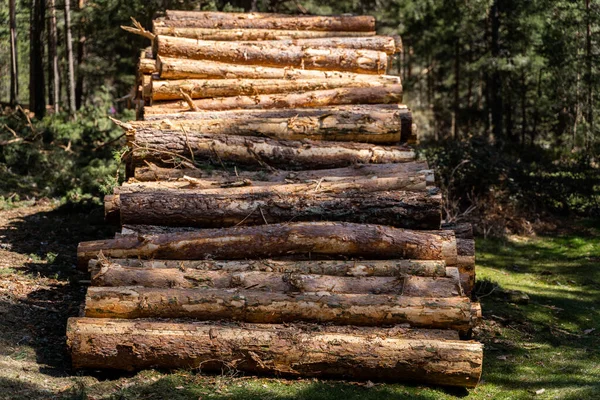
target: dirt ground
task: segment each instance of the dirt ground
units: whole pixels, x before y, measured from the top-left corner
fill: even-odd
[[[103,226],[101,209],[84,210],[62,207],[54,201],[42,200],[34,203],[0,212],[0,399],[32,399],[71,398],[83,378],[73,374],[65,342],[65,330],[68,317],[78,315],[84,296],[88,277],[75,269],[77,242],[111,235],[110,227]]]

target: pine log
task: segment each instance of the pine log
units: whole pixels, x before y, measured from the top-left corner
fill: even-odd
[[[192,99],[193,109],[189,109],[191,105],[184,101],[169,101],[159,102],[151,107],[145,107],[145,115],[164,115],[194,111],[213,111],[243,109],[268,109],[291,108],[315,108],[340,105],[367,104],[399,104],[402,100],[402,85],[388,85],[383,87],[349,88],[344,88],[310,91],[298,93],[267,94],[248,96],[221,97],[204,99]]]
[[[148,74],[144,74],[143,76],[142,74],[142,90],[141,92],[142,96],[143,101],[144,99],[145,104],[152,104],[152,75]]]
[[[145,259],[178,259],[182,260],[223,259],[230,260],[255,258],[269,258],[281,256],[294,256],[318,258],[324,256],[360,257],[378,259],[444,260],[448,266],[456,266],[456,241],[453,232],[444,231],[428,232],[414,231],[377,225],[331,222],[301,222],[295,223],[215,229],[207,229],[172,234],[128,236],[113,239],[81,242],[78,247],[78,264],[80,268],[87,268],[89,260],[96,257],[101,250],[106,257],[117,258],[137,257]]]
[[[368,87],[380,87],[385,85],[385,81],[379,79],[367,80],[360,80],[349,78],[332,78],[327,80],[313,79],[234,79],[198,79],[176,80],[152,80],[152,98],[157,101],[172,100],[180,100],[182,91],[186,93],[193,99],[198,99],[218,97],[249,96],[290,93],[320,90],[327,90],[341,88]]]
[[[415,297],[434,297],[441,298],[458,296],[462,294],[459,281],[449,277],[390,276],[382,277],[358,277],[252,271],[242,272],[235,272],[192,269],[187,270],[127,267],[101,260],[98,269],[92,272],[92,286],[105,287],[138,286],[157,288],[193,288],[248,289],[273,292],[291,293],[298,292],[322,292],[356,294],[364,293],[381,294],[392,294]]]
[[[84,316],[94,318],[192,318],[202,320],[235,320],[254,323],[282,323],[298,321],[328,323],[339,325],[377,326],[409,323],[411,327],[424,328],[451,329],[466,333],[480,321],[480,307],[465,297],[436,298],[375,294],[332,294],[328,292],[310,293],[292,293],[264,292],[256,290],[228,290],[208,288],[196,289],[147,288],[137,286],[133,287],[89,287],[86,296]]]
[[[371,16],[293,16],[267,15],[257,18],[258,13],[253,13],[251,18],[241,13],[219,13],[211,12],[210,17],[206,14],[193,16],[180,13],[175,15],[171,10],[171,15],[167,14],[167,19],[159,19],[154,21],[154,27],[162,26],[210,28],[229,29],[262,29],[295,30],[334,31],[347,31],[370,32],[375,31],[375,18]]]
[[[157,72],[156,65],[156,60],[146,56],[146,50],[143,50],[141,53],[138,65],[138,73],[143,75],[144,74],[151,74]]]
[[[199,133],[206,135],[214,134],[265,137],[292,140],[301,140],[305,139],[318,140],[364,142],[378,144],[393,144],[410,141],[412,134],[412,113],[405,107],[394,105],[366,105],[362,106],[343,106],[308,109],[256,110],[247,110],[187,113],[182,114],[186,119],[170,119],[131,122],[127,124],[122,124],[129,133],[142,132],[145,136],[180,135],[184,132],[189,136]]]
[[[377,32],[371,31],[336,31],[294,30],[260,29],[247,29],[249,28],[235,29],[203,28],[180,26],[176,27],[172,26],[165,26],[165,23],[160,22],[153,24],[153,33],[157,35],[192,38],[199,40],[230,41],[251,41],[274,40],[317,38],[348,37],[366,37],[375,36]]]
[[[473,229],[472,224],[468,223],[462,223],[458,224],[450,223],[442,223],[442,229],[446,230],[450,230],[454,231],[457,238],[464,239],[474,239]],[[474,246],[473,248],[473,254],[474,252]]]
[[[226,189],[156,191],[120,194],[120,216],[122,224],[139,224],[212,228],[245,225],[258,225],[291,221],[309,221],[322,220],[363,223],[367,222],[411,229],[432,229],[439,228],[441,220],[441,195],[431,195],[426,192],[410,192],[398,190],[388,191],[320,192],[317,183],[311,191],[308,185],[285,185],[265,187],[250,187]],[[306,187],[306,192],[295,191],[296,187]],[[286,190],[290,186],[293,190]]]
[[[415,153],[411,148],[399,146],[374,146],[369,144],[303,140],[304,141],[280,140],[249,136],[208,135],[162,134],[158,131],[156,136],[139,133],[127,136],[128,144],[132,150],[131,161],[134,166],[139,166],[149,162],[164,166],[181,164],[181,158],[194,162],[196,159],[222,166],[226,163],[232,163],[273,168],[300,169],[320,169],[344,167],[359,163],[370,163],[377,164],[410,162],[415,160]]]
[[[429,330],[412,330],[404,328],[326,327],[318,325],[259,325],[224,323],[186,322],[170,322],[151,320],[121,320],[82,318],[70,318],[67,327],[67,342],[70,349],[74,368],[132,370],[154,368],[183,369],[194,368],[204,372],[229,370],[294,377],[326,377],[380,381],[414,381],[449,386],[475,387],[480,379],[483,354],[482,344],[456,340],[453,331]]]
[[[269,172],[239,171],[235,174],[222,171],[187,168],[182,169],[162,168],[151,163],[144,167],[136,168],[134,182],[165,181],[183,180],[187,183],[191,180],[201,180],[206,182],[205,187],[227,187],[238,182],[251,181],[286,182],[308,182],[317,180],[330,181],[344,180],[350,177],[383,177],[424,173],[428,182],[433,174],[425,160],[395,164],[358,164],[350,167],[331,169],[300,171],[283,171],[277,170]]]
[[[264,260],[238,260],[234,261],[228,260],[223,261],[215,260],[146,260],[135,258],[127,259],[111,259],[109,263],[119,265],[124,268],[163,269],[177,269],[183,271],[193,270],[208,271],[223,271],[231,274],[242,272],[267,272],[285,274],[312,274],[338,276],[363,277],[398,277],[407,275],[429,277],[444,277],[449,276],[447,271],[453,267],[446,267],[445,261],[425,260],[354,260],[350,261],[330,260],[313,260],[307,261],[262,259]],[[89,260],[88,270],[93,276],[100,272],[102,261],[97,259]],[[138,230],[134,234],[140,234]]]
[[[286,79],[290,80],[297,79],[319,79],[323,80],[330,79],[375,80],[390,84],[401,84],[400,78],[396,76],[386,75],[360,74],[349,72],[308,69],[294,68],[289,67],[283,68],[235,64],[206,60],[195,60],[157,56],[157,69],[161,79]]]
[[[304,69],[328,70],[333,69],[358,73],[375,74],[384,74],[387,68],[387,54],[381,51],[356,49],[336,48],[315,48],[292,45],[278,44],[278,41],[256,42],[204,41],[186,38],[157,35],[154,40],[154,51],[156,56],[183,58],[201,60],[208,60],[249,65],[256,65],[276,67],[292,67]]]
[[[457,239],[457,267],[459,270],[461,282],[461,286],[462,286],[466,295],[470,296],[474,287],[476,279],[475,262],[475,243],[474,239],[461,239]]]

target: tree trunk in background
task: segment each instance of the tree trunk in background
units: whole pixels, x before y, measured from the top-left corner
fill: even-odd
[[[60,93],[60,88],[59,84],[60,80],[59,68],[57,52],[57,31],[56,8],[55,0],[50,0],[48,5],[51,14],[49,20],[49,35],[48,46],[49,50],[48,54],[49,62],[51,69],[50,73],[52,86],[50,86],[51,90],[51,95],[49,98],[54,108],[55,113],[59,113]]]
[[[496,140],[500,139],[503,134],[503,103],[501,91],[502,89],[500,73],[497,66],[494,66],[490,78],[489,88],[490,92],[490,108],[491,116],[492,132]],[[491,25],[491,54],[493,58],[498,58],[500,55],[499,36],[500,32],[500,21],[498,0],[494,0],[490,11]]]
[[[43,63],[44,57],[44,50],[43,35],[45,23],[45,2],[42,0],[32,0],[30,34],[30,76],[29,99],[29,109],[34,112],[35,116],[41,119],[45,113],[45,86],[44,67]]]
[[[585,52],[587,89],[588,89],[587,98],[587,121],[589,126],[585,141],[586,148],[590,146],[592,134],[594,136],[593,105],[593,85],[594,85],[592,73],[593,60],[591,36],[592,35],[591,28],[591,13],[590,0],[586,0],[586,48]]]
[[[77,68],[78,70],[75,87],[75,100],[76,108],[79,109],[81,108],[83,101],[83,74],[81,70],[83,63],[84,65],[85,46],[86,38],[84,34],[83,28],[85,21],[83,17],[81,17],[79,22],[78,35],[77,58]],[[85,0],[78,0],[78,11],[81,12],[85,5]]]
[[[10,99],[10,105],[16,105],[18,101],[18,82],[17,41],[16,18],[16,7],[15,0],[9,0],[10,28],[10,39],[11,61],[10,71],[11,76]]]
[[[459,119],[460,97],[460,41],[457,33],[455,45],[455,59],[454,68],[455,76],[454,99],[454,112],[453,135],[453,139],[458,139],[459,135]]]
[[[65,7],[64,11],[65,17],[65,37],[66,41],[67,63],[68,77],[67,81],[68,85],[67,86],[69,112],[72,116],[76,111],[75,96],[75,85],[74,70],[73,49],[72,42],[71,25],[70,0],[65,0]]]
[[[527,88],[528,90],[525,71],[523,68],[521,75],[521,137],[520,144],[523,145],[525,144],[525,140],[527,125]]]

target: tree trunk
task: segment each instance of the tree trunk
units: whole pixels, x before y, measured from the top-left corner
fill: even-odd
[[[252,290],[229,290],[205,288],[199,289],[170,289],[135,287],[89,287],[86,296],[84,316],[94,318],[192,318],[200,320],[233,320],[254,323],[314,322],[341,325],[375,326],[401,324],[408,324],[412,327],[447,329],[465,332],[475,326],[480,317],[480,307],[465,297],[434,298],[408,297],[395,295],[304,293],[290,294]]]
[[[189,11],[179,12],[169,11],[171,15],[167,14],[167,18],[155,20],[155,26],[191,27],[221,29],[266,29],[289,30],[336,31],[347,31],[370,32],[375,31],[375,18],[371,16],[295,16],[285,15],[285,17],[275,14],[268,14],[256,19],[257,13],[248,14],[236,13],[200,12],[196,15],[191,15]]]
[[[311,260],[307,261],[287,260],[270,260],[272,259],[223,261],[213,260],[146,260],[134,258],[128,259],[110,259],[111,265],[118,265],[124,268],[158,269],[161,273],[166,269],[176,269],[186,272],[191,270],[210,271],[222,271],[231,274],[241,272],[264,272],[286,274],[308,274],[327,275],[345,277],[400,277],[405,275],[429,277],[444,277],[448,276],[447,270],[453,267],[446,267],[445,261],[435,260],[353,260],[349,261],[329,260]],[[103,260],[91,259],[88,268],[91,275],[97,275],[101,270]]]
[[[35,116],[39,119],[43,118],[46,110],[45,93],[44,54],[44,48],[43,35],[45,24],[45,1],[41,0],[32,0],[30,27],[30,60],[29,109],[34,112]]]
[[[498,65],[492,67],[493,69],[491,76],[489,85],[490,95],[490,107],[492,130],[496,140],[500,140],[503,136],[504,129],[503,126],[503,111],[502,88],[502,81]],[[500,16],[498,0],[494,0],[490,10],[491,26],[491,55],[496,62],[500,56]]]
[[[384,74],[387,68],[387,53],[373,50],[363,50],[340,48],[315,48],[281,44],[277,41],[248,42],[203,41],[187,38],[181,38],[158,35],[154,40],[155,55],[167,57],[173,57],[234,63],[239,64],[278,67],[292,67],[304,69],[328,70],[332,69],[359,73],[376,74]]]
[[[153,33],[159,35],[190,38],[200,40],[227,41],[252,41],[275,40],[286,40],[316,38],[348,37],[371,37],[376,35],[375,31],[366,31],[362,32],[352,31],[325,31],[303,30],[250,29],[229,29],[211,28],[179,27],[167,26],[161,21],[153,23]]]
[[[392,381],[416,381],[440,385],[476,387],[481,374],[483,353],[482,344],[457,340],[455,332],[438,330],[412,330],[404,328],[326,327],[319,325],[261,325],[193,322],[179,323],[149,320],[134,321],[84,318],[69,318],[67,330],[67,338],[74,368],[132,370],[154,368],[187,369],[191,368],[217,372],[230,370],[295,377],[330,377],[357,380]]]
[[[215,271],[195,269],[188,270],[127,267],[101,261],[99,268],[92,273],[92,286],[106,287],[137,286],[156,288],[187,288],[248,289],[271,292],[293,293],[297,292],[312,293],[323,292],[353,294],[367,293],[378,294],[392,294],[415,297],[431,297],[442,298],[458,296],[462,294],[459,281],[449,277],[388,276],[382,277],[356,277],[268,272],[252,271],[242,272]]]
[[[237,171],[237,174],[213,170],[194,169],[190,168],[184,169],[178,169],[162,168],[150,163],[145,167],[137,168],[135,172],[135,181],[162,181],[183,180],[186,184],[190,184],[190,179],[195,180],[194,185],[202,185],[204,180],[206,185],[198,187],[227,187],[242,182],[249,180],[251,184],[256,184],[252,181],[277,182],[311,182],[316,180],[331,181],[345,180],[349,178],[364,177],[386,177],[421,173],[425,174],[428,182],[433,179],[433,173],[425,161],[415,161],[397,164],[358,164],[350,167],[330,169],[297,171],[293,172],[277,170],[269,172],[259,171]],[[458,228],[454,232],[461,232]]]
[[[260,79],[243,80],[235,79],[172,80],[152,80],[152,100],[180,100],[182,96],[181,91],[185,92],[193,99],[220,97],[247,96],[301,92],[342,88],[371,87],[382,87],[386,84],[378,79],[367,80],[345,79],[332,78],[326,80],[312,79],[302,80]]]
[[[49,8],[50,10],[48,48],[49,47],[48,55],[50,62],[51,69],[52,91],[51,101],[54,108],[55,113],[59,113],[60,103],[60,77],[57,50],[57,31],[56,8],[55,0],[49,0]]]
[[[185,119],[170,119],[133,122],[123,126],[131,135],[147,137],[187,136],[187,140],[198,135],[206,136],[215,135],[228,135],[266,137],[274,139],[295,140],[317,140],[382,144],[393,144],[410,141],[414,137],[412,129],[412,113],[407,109],[392,105],[366,105],[362,106],[345,106],[302,109],[273,109],[267,113],[263,110],[246,110],[196,113]]]
[[[259,225],[273,223],[283,223],[291,220],[298,221],[310,221],[321,220],[362,223],[367,222],[411,229],[432,229],[439,228],[441,220],[441,196],[420,192],[391,191],[365,192],[357,190],[353,192],[331,193],[319,191],[317,183],[310,192],[288,192],[284,184],[280,189],[265,191],[261,188],[253,193],[243,193],[233,194],[231,189],[218,189],[216,193],[205,194],[201,191],[177,190],[120,194],[120,218],[122,224],[139,224],[212,228],[245,225]]]
[[[82,16],[79,21],[78,34],[77,57],[77,67],[78,71],[75,84],[75,104],[77,109],[81,108],[83,103],[84,83],[84,74],[82,73],[82,69],[84,64],[85,52],[86,37],[84,35],[83,27],[86,23],[86,21]],[[85,4],[85,0],[78,0],[78,11],[83,15],[82,11],[83,11]]]
[[[15,0],[9,0],[9,14],[10,36],[10,49],[11,53],[10,58],[11,62],[10,71],[11,80],[10,93],[10,104],[13,106],[17,105],[18,101],[18,55],[17,38],[16,15],[16,4]]]
[[[157,69],[162,79],[333,79],[376,80],[391,84],[400,84],[400,77],[386,75],[358,74],[350,72],[336,71],[325,71],[306,69],[282,68],[235,64],[206,60],[194,60],[157,56]]]
[[[341,88],[325,90],[320,90],[297,93],[269,94],[246,96],[224,97],[192,100],[192,110],[189,103],[180,101],[162,102],[145,108],[145,115],[159,115],[163,118],[172,114],[176,114],[191,111],[213,111],[239,109],[262,109],[285,108],[314,108],[338,105],[367,104],[399,104],[402,100],[402,85],[398,84],[381,87],[371,87]],[[151,89],[147,95],[151,96]]]
[[[73,51],[71,27],[71,23],[70,0],[65,0],[65,7],[64,11],[65,17],[65,38],[66,42],[67,64],[68,79],[67,80],[67,89],[69,109],[69,113],[72,115],[76,112],[75,85],[74,66]]]
[[[378,225],[331,222],[306,222],[295,223],[199,230],[174,234],[126,236],[115,239],[81,242],[78,247],[78,261],[81,268],[86,268],[89,260],[96,257],[101,250],[108,257],[120,258],[127,257],[137,257],[145,259],[224,259],[228,260],[284,256],[313,257],[327,256],[359,257],[381,259],[445,260],[448,266],[455,266],[457,262],[456,240],[453,232],[439,231],[435,233],[406,230]]]
[[[132,152],[132,166],[142,165],[147,161],[165,165],[179,165],[182,157],[192,162],[196,159],[221,165],[225,162],[267,167],[294,169],[318,169],[343,167],[359,163],[373,163],[377,164],[409,162],[415,160],[415,152],[410,148],[398,146],[374,146],[369,144],[302,140],[304,141],[278,140],[249,136],[245,137],[222,135],[200,135],[188,136],[180,134],[176,136],[170,135],[148,136],[138,133],[127,138]]]

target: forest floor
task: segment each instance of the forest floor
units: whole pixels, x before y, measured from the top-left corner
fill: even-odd
[[[233,373],[208,376],[191,371],[146,371],[135,374],[109,374],[96,371],[72,371],[65,345],[65,325],[68,317],[77,315],[84,298],[87,276],[75,270],[76,246],[79,241],[108,237],[113,232],[102,224],[102,211],[66,208],[53,201],[43,200],[34,203],[0,204],[0,399],[248,399],[368,399],[600,399],[600,224],[589,221],[560,221],[553,231],[533,237],[510,237],[500,240],[477,240],[478,291],[483,307],[484,323],[475,333],[475,338],[485,344],[484,368],[481,384],[474,390],[439,388],[420,385],[384,384],[318,380],[290,380],[248,377]],[[528,304],[515,304],[505,299],[506,290],[519,290],[530,297]]]

